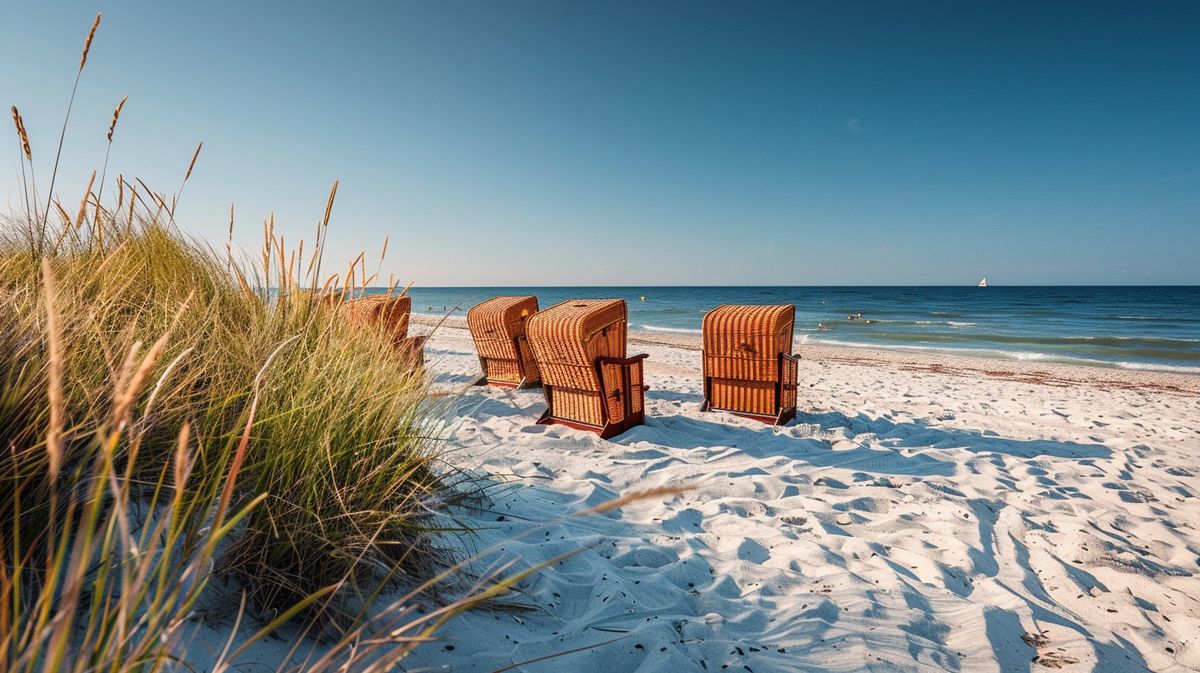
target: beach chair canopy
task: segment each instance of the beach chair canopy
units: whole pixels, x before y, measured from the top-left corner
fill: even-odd
[[[529,318],[539,310],[536,296],[500,296],[489,299],[474,306],[467,313],[467,324],[476,346],[486,381],[493,385],[513,387],[540,381],[540,374],[526,335],[526,325]]]
[[[702,334],[705,389],[705,407],[729,411],[774,422],[785,422],[794,416],[796,363],[792,354],[795,310],[793,305],[741,306],[725,305],[713,309],[704,316]]]
[[[540,371],[548,405],[547,413],[540,422],[559,422],[600,432],[604,436],[611,436],[643,421],[642,361],[645,355],[626,358],[627,307],[623,299],[571,300],[557,304],[532,316],[527,323],[527,335]]]
[[[399,296],[387,295],[369,295],[338,303],[338,308],[350,321],[377,329],[383,329],[391,338],[396,348],[418,365],[423,364],[423,346],[426,336],[408,337],[408,329],[410,320],[411,298],[406,295]]]

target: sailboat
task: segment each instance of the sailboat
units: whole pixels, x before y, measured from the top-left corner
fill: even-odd
[[[986,288],[987,286],[988,288],[986,276],[979,281],[979,282],[977,287],[982,288]]]

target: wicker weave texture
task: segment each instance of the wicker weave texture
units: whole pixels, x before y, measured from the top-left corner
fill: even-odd
[[[725,305],[709,311],[703,319],[703,344],[705,376],[752,381],[777,382],[780,376],[778,354],[792,354],[794,305],[741,306]]]
[[[794,409],[796,404],[796,364],[792,357],[794,321],[794,305],[742,306],[719,306],[708,312],[703,319],[703,367],[707,401],[714,408],[761,416],[777,416],[782,411]]]
[[[546,390],[552,416],[598,426],[604,424],[606,401],[596,364],[598,357],[624,358],[626,353],[627,308],[623,299],[608,300],[571,300],[557,304],[532,316],[527,323],[527,335],[541,373],[543,384],[552,388]]]
[[[541,376],[527,340],[526,325],[529,318],[539,310],[536,296],[498,296],[471,307],[467,314],[467,323],[481,360],[485,375],[489,381],[513,384],[537,382]]]
[[[384,330],[391,337],[395,347],[419,365],[423,363],[423,345],[426,337],[409,337],[407,333],[410,319],[411,300],[409,296],[371,295],[346,301],[339,304],[338,308],[350,322]]]
[[[712,378],[709,385],[710,402],[713,408],[765,416],[772,416],[778,413],[779,409],[776,402],[776,383],[770,382]]]
[[[372,295],[343,302],[339,307],[350,320],[386,329],[397,343],[406,338],[410,319],[411,298],[407,296]]]

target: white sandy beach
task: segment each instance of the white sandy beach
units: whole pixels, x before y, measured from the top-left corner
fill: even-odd
[[[460,320],[450,320],[432,338],[426,351],[440,389],[457,396],[452,460],[514,481],[474,523],[484,527],[479,544],[525,534],[504,551],[531,565],[586,545],[588,549],[544,572],[526,586],[526,600],[542,611],[478,613],[459,619],[405,666],[488,672],[525,660],[619,638],[617,642],[522,667],[522,671],[1027,671],[1053,666],[1075,671],[1200,670],[1200,500],[1200,380],[1183,376],[903,355],[802,347],[800,414],[780,430],[729,415],[701,413],[698,353],[654,338],[632,336],[631,352],[648,352],[648,423],[608,442],[569,428],[533,424],[544,407],[541,389],[513,391],[466,385],[479,372],[473,346]],[[529,529],[628,491],[665,484],[694,484],[694,492],[665,501],[641,502],[614,514]]]
[[[545,406],[540,388],[515,391],[470,385],[480,370],[463,319],[450,319],[432,336],[425,351],[437,391],[452,408],[448,461],[498,480],[488,512],[467,512],[462,520],[480,533],[464,540],[472,550],[503,542],[500,558],[523,568],[583,549],[526,582],[517,600],[537,609],[477,611],[458,618],[402,665],[404,670],[579,672],[583,673],[851,671],[1200,671],[1200,377],[802,346],[798,419],[780,429],[725,414],[700,413],[699,354],[690,338],[632,334],[630,352],[648,352],[648,423],[610,441],[565,427],[534,425]],[[641,488],[686,484],[694,491],[664,500],[646,500],[601,517],[559,518]],[[249,670],[273,670],[289,644],[268,640],[242,660]],[[225,635],[201,628],[210,649]]]

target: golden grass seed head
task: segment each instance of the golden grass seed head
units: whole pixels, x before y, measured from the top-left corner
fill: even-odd
[[[129,96],[124,96],[115,108],[111,122],[107,132],[107,140],[111,143],[113,139],[114,131],[123,107]]]
[[[21,142],[22,149],[28,161],[32,161],[31,148],[27,133],[23,123],[23,119],[20,114],[18,109],[15,105],[11,107],[11,111],[19,138]]]
[[[79,66],[79,70],[82,71],[86,63],[93,40],[101,20],[101,14],[97,13],[86,39],[84,45]]]

